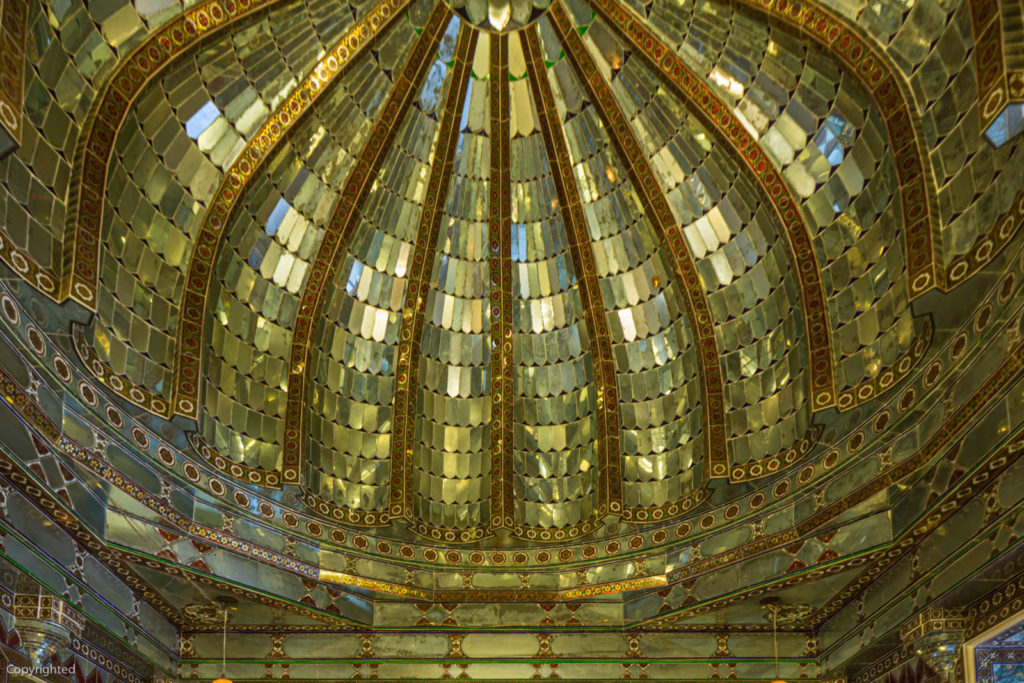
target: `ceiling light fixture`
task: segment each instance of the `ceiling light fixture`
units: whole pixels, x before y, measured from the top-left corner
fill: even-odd
[[[221,598],[217,601],[220,604],[223,615],[222,658],[222,665],[221,676],[211,683],[233,683],[232,680],[226,677],[226,634],[227,630],[228,614],[230,606],[234,601],[229,598]]]
[[[777,634],[777,623],[780,606],[775,598],[766,598],[762,603],[762,608],[770,611],[771,615],[775,666],[775,679],[771,683],[787,683],[780,675],[780,667],[778,651]]]

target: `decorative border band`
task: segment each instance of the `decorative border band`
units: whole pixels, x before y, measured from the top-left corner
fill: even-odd
[[[515,508],[513,484],[513,408],[514,404],[511,236],[511,162],[510,96],[507,34],[490,35],[489,58],[490,125],[489,129],[490,155],[488,213],[488,237],[490,368],[490,508],[489,526],[491,530],[515,527]]]

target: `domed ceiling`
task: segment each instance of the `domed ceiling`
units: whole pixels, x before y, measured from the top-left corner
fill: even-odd
[[[746,480],[773,473],[810,449],[814,412],[857,405],[904,372],[925,326],[914,322],[908,302],[937,283],[926,173],[904,94],[869,46],[833,20],[806,43],[726,4],[621,6],[612,2],[461,6],[392,0],[348,8],[268,6],[266,24],[211,35],[190,55],[159,69],[155,55],[226,19],[207,8],[149,42],[104,94],[119,95],[89,123],[82,188],[69,213],[71,295],[95,307],[95,319],[76,333],[80,356],[116,391],[156,413],[195,419],[194,446],[229,474],[264,485],[299,484],[309,508],[353,524],[381,526],[403,518],[414,532],[435,540],[468,541],[497,537],[554,540],[585,536],[610,512],[640,523],[672,519],[706,498],[710,478]]]
[[[1,258],[34,292],[14,287],[0,296],[5,329],[51,365],[55,395],[49,405],[29,379],[4,390],[12,407],[38,403],[54,447],[117,489],[103,505],[126,507],[139,525],[157,513],[228,549],[231,521],[262,529],[242,543],[252,559],[313,579],[406,597],[441,595],[446,565],[537,567],[557,561],[594,564],[593,577],[546,586],[558,597],[631,578],[609,593],[660,587],[717,567],[736,547],[775,550],[872,499],[871,513],[896,506],[895,485],[940,455],[983,408],[968,403],[997,359],[1017,373],[1016,278],[999,286],[978,273],[996,263],[1024,220],[1016,65],[1009,52],[996,76],[977,53],[970,8],[922,0],[911,13],[883,1],[858,9],[824,3],[642,0],[214,0],[188,7],[152,0],[90,16],[82,2],[28,13],[26,89],[16,151],[4,159]],[[797,572],[823,558],[862,551],[844,534],[773,566]],[[672,592],[621,621],[653,619],[689,599]],[[152,554],[194,569],[169,539],[162,548],[154,530]],[[853,576],[837,570],[815,607],[823,608]],[[647,571],[617,555],[663,546]],[[951,404],[973,406],[936,437]],[[984,400],[1010,389],[1000,374]],[[984,324],[967,311],[987,304]]]

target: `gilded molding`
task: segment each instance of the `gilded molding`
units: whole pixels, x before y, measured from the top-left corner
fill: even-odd
[[[460,120],[464,108],[477,40],[478,32],[463,25],[459,32],[444,108],[438,127],[438,137],[434,147],[416,242],[412,251],[399,336],[398,357],[395,373],[394,416],[391,440],[390,515],[414,521],[413,498],[415,430],[422,331],[425,323],[425,310],[432,276],[433,256],[436,250],[453,172],[460,133]]]
[[[438,3],[420,34],[401,73],[397,75],[393,88],[364,146],[355,160],[333,209],[300,296],[290,349],[287,403],[285,416],[282,473],[284,484],[298,484],[306,437],[308,387],[307,366],[315,326],[321,321],[325,295],[329,291],[335,273],[359,220],[362,206],[375,182],[377,174],[407,109],[413,102],[429,70],[451,13],[446,4]],[[345,510],[351,522],[372,513],[382,524],[388,519],[388,511],[367,511]]]
[[[770,204],[784,230],[801,294],[802,310],[810,359],[809,368],[812,411],[823,410],[836,404],[836,390],[830,324],[821,270],[815,254],[811,232],[785,180],[769,161],[769,157],[755,138],[702,78],[689,69],[682,60],[629,11],[615,0],[591,0],[591,5],[614,28],[660,73],[667,84],[689,104],[689,109],[714,128],[718,138],[728,146],[733,157],[741,160],[740,168],[745,169],[761,192],[762,198]],[[713,472],[712,476],[723,476],[722,472]]]
[[[910,346],[891,367],[887,368],[874,377],[866,380],[855,386],[843,390],[838,396],[837,407],[840,411],[845,411],[873,400],[909,375],[924,357],[931,344],[933,333],[933,325],[930,317],[925,319],[918,336]]]
[[[225,175],[210,203],[194,241],[182,295],[175,348],[173,411],[196,420],[199,406],[204,333],[207,316],[207,302],[218,256],[227,227],[236,208],[247,191],[249,182],[259,173],[265,161],[271,159],[279,144],[315,105],[319,99],[344,72],[403,11],[411,0],[383,0],[334,45],[302,82],[281,104],[246,144]]]
[[[707,487],[701,487],[679,500],[668,502],[658,506],[642,507],[624,507],[622,514],[623,520],[631,522],[644,523],[659,522],[671,519],[677,516],[694,510],[710,497],[711,493]]]
[[[489,428],[491,449],[489,529],[511,528],[515,526],[515,509],[513,485],[513,351],[511,239],[511,186],[510,163],[511,156],[510,101],[508,54],[508,34],[490,35],[490,130],[490,163],[488,208],[490,337],[491,397],[491,416]]]
[[[601,117],[623,165],[644,208],[645,213],[666,251],[675,279],[685,296],[690,327],[697,347],[697,358],[703,396],[704,436],[710,477],[728,477],[724,387],[714,324],[705,289],[687,245],[680,226],[676,225],[670,208],[650,165],[642,151],[628,121],[617,104],[610,86],[601,75],[562,3],[554,2],[548,14],[569,59]]]
[[[1024,572],[1020,572],[977,600],[966,609],[965,614],[966,623],[965,634],[966,639],[972,639],[983,633],[1012,618],[1024,609]]]
[[[187,439],[193,452],[215,470],[226,476],[244,483],[272,488],[281,488],[281,476],[279,472],[248,466],[234,461],[224,456],[207,443],[197,432],[187,432]]]
[[[82,131],[73,166],[63,247],[60,288],[55,299],[62,301],[70,297],[92,311],[96,308],[99,272],[100,240],[107,172],[111,154],[121,126],[145,86],[179,58],[205,40],[253,15],[281,4],[284,0],[208,0],[179,14],[154,32],[137,48],[122,60],[97,97]]]
[[[395,595],[400,597],[422,599],[429,599],[429,592],[423,589],[397,584],[375,579],[370,579],[335,571],[320,569],[318,579],[327,583],[342,585]]]
[[[577,279],[592,356],[597,397],[597,410],[599,477],[598,518],[609,512],[617,514],[622,512],[622,480],[619,437],[620,425],[616,374],[604,303],[598,280],[593,250],[567,145],[548,77],[538,34],[536,28],[527,28],[519,33],[526,62],[529,83],[545,146],[562,218],[568,238],[570,256]]]
[[[848,683],[875,683],[888,672],[898,669],[916,658],[916,654],[909,648],[902,646],[883,656],[861,671],[855,678],[851,679]]]
[[[76,637],[80,636],[85,626],[85,617],[62,598],[52,594],[32,593],[34,594],[15,594],[14,599],[14,607],[13,611],[16,622],[19,618],[26,619],[37,619],[51,622],[67,629]]]

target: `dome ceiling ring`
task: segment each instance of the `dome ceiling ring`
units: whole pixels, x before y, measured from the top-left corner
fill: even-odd
[[[960,501],[997,481],[999,473],[1012,465],[1016,457],[1007,457],[1019,452],[1020,436],[1018,432],[1004,448],[988,459],[981,472],[965,476],[961,481],[970,481],[969,486],[974,488],[966,493],[957,491],[957,486],[946,492],[946,497],[952,500]],[[996,386],[1007,388],[1020,373],[1024,348],[1019,343],[1010,353],[1005,362],[973,396],[971,401],[963,407],[965,411],[977,415],[990,400],[1001,392],[991,390]],[[915,471],[951,443],[953,435],[944,430],[940,430],[920,452],[912,458],[912,464],[900,463],[890,475],[900,472],[905,474],[897,476],[897,480]],[[12,405],[18,406],[20,411],[26,411],[36,407],[12,381],[4,375],[6,379],[3,385],[4,392]],[[959,506],[955,504],[944,504],[941,514],[928,517],[925,523],[926,529],[935,529],[945,517],[953,513]],[[923,532],[906,530],[901,542],[894,541],[889,547],[906,550],[907,539],[920,537]],[[43,424],[48,426],[52,438],[67,441],[44,415],[38,414],[34,416],[34,422],[41,418]],[[902,553],[882,549],[875,554],[886,564]],[[949,424],[954,425],[961,429],[972,421],[968,418],[964,420],[964,416],[951,416]],[[675,572],[667,578],[674,582],[692,575],[689,570],[697,570],[697,567],[687,567],[687,573]],[[140,500],[146,504],[164,506],[151,494],[143,493]],[[318,576],[325,581],[332,581],[336,578],[329,572],[319,572]],[[858,581],[870,580],[881,571],[883,567],[878,567],[869,576],[861,577]],[[111,470],[110,475],[119,479],[122,487],[131,483]],[[870,484],[865,486],[865,499],[871,495],[872,488]],[[74,516],[63,516],[63,522],[75,522]],[[92,458],[94,468],[102,465],[97,458]],[[0,462],[6,468],[9,462],[4,455]],[[855,503],[848,501],[839,501],[847,508]],[[865,564],[865,557],[856,560],[858,566]],[[839,600],[832,605],[837,608],[843,604],[844,600]],[[47,495],[37,489],[33,495]],[[821,519],[814,525],[819,528]],[[342,575],[341,580],[349,580]],[[220,536],[214,531],[213,536]]]
[[[972,422],[972,416],[982,414],[987,403],[998,398],[1002,389],[1006,388],[1016,376],[1016,372],[1021,368],[1021,351],[1019,345],[1004,364],[975,393],[962,409],[948,417],[947,423],[951,429],[941,429],[912,460],[900,463],[893,474],[900,471],[916,471],[921,465],[940,453],[954,441],[959,431]],[[5,374],[4,387],[9,403],[17,408],[31,424],[37,425],[47,440],[53,440],[54,447],[66,452],[76,460],[83,461],[91,467],[102,467],[100,474],[106,473],[116,477],[113,483],[120,481],[120,475],[116,474],[116,470],[110,470],[91,454],[61,435],[60,431],[52,424],[10,377]],[[988,331],[987,325],[991,320],[991,316],[986,314],[984,323],[974,322],[973,327],[969,322],[965,327],[965,331],[948,342],[944,348],[939,350],[937,358],[945,358],[947,350],[952,359],[959,360],[961,356],[949,350],[959,348],[959,338],[968,334],[967,330],[972,327],[975,334]],[[935,387],[938,396],[942,394],[942,388],[926,378],[942,374],[941,359],[938,363],[938,371],[934,372],[936,363],[932,364],[927,372],[923,371],[917,373],[916,383],[920,383],[922,376],[926,376],[925,387]],[[13,314],[8,314],[8,309],[16,304],[5,294],[2,301],[5,314],[9,320],[15,319]],[[1006,287],[994,288],[990,298],[994,298],[996,289],[1000,291],[1000,301],[1004,301],[1002,292]],[[1007,329],[1015,331],[1018,320],[1011,320]],[[900,412],[905,412],[910,406],[904,407],[902,398],[898,402]],[[832,470],[836,464],[834,460],[830,466],[826,457],[825,470]],[[661,534],[661,541],[654,541],[659,545],[666,540],[662,529],[655,533]],[[991,302],[982,307],[982,312],[991,309]],[[886,461],[887,470],[895,464],[890,460]],[[897,402],[895,398],[889,401],[890,406],[894,406]],[[815,527],[826,521],[819,518]],[[135,427],[131,429],[133,434],[139,429]],[[582,555],[585,559],[589,555],[584,551]],[[635,548],[631,538],[630,548]],[[1001,332],[995,337],[1004,337]],[[31,338],[31,324],[28,337]],[[804,476],[801,472],[801,484]],[[865,489],[870,492],[870,485]],[[789,484],[788,480],[780,482]],[[44,354],[45,349],[38,354]],[[777,497],[783,494],[773,494]],[[1014,284],[1012,278],[1009,283]],[[702,521],[701,528],[705,528]],[[1011,332],[1010,337],[1015,337]],[[244,504],[248,507],[248,502]],[[688,532],[676,536],[684,535]]]

